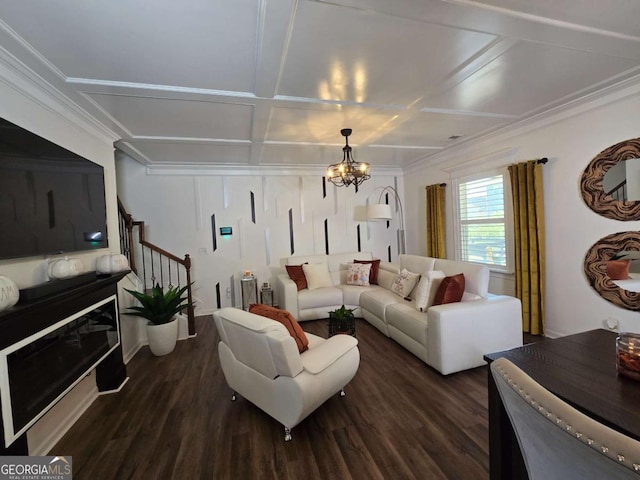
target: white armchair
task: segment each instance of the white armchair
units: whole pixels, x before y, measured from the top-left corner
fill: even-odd
[[[295,341],[284,326],[276,321],[234,308],[224,308],[214,313],[214,318],[221,340],[218,345],[219,355],[226,381],[233,391],[232,400],[237,392],[285,426],[285,441],[291,440],[291,430],[332,395],[338,393],[344,397],[343,388],[354,376],[358,368],[360,357],[356,339],[346,335],[338,335],[325,339],[305,332],[309,342],[309,349],[300,355]]]

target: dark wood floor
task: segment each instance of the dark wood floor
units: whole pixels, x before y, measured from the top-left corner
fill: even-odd
[[[361,363],[358,373],[346,389],[346,398],[334,396],[293,430],[293,441],[284,443],[282,426],[241,397],[232,403],[217,357],[218,336],[212,317],[199,317],[197,323],[198,337],[178,343],[175,352],[165,357],[155,358],[145,346],[127,366],[130,380],[120,393],[99,398],[56,446],[51,454],[73,456],[74,479],[340,479],[487,479],[489,469],[486,366],[444,377],[361,319],[357,324]],[[323,336],[327,334],[326,320],[303,323],[304,330]]]

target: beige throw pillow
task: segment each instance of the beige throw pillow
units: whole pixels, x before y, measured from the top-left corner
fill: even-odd
[[[303,264],[302,266],[307,283],[307,288],[311,290],[319,288],[333,286],[333,282],[327,266],[326,264]]]
[[[429,271],[422,276],[414,292],[414,296],[416,303],[416,308],[420,311],[426,311],[434,302],[435,295],[442,280],[446,276],[444,272],[440,271]]]
[[[415,273],[407,271],[406,269],[402,269],[400,273],[396,277],[391,287],[391,291],[404,298],[408,297],[411,292],[414,288],[420,278],[420,274]]]

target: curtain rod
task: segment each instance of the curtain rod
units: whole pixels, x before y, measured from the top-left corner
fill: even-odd
[[[538,159],[536,163],[540,164],[544,164],[543,165],[547,163],[548,162],[548,158],[546,157],[542,157],[544,158]]]
[[[446,187],[447,184],[445,183],[439,183],[441,184],[437,184],[442,187]],[[424,187],[427,188],[428,188],[428,186]]]

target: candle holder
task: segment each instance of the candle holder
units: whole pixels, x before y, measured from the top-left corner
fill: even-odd
[[[616,362],[618,374],[636,380],[640,380],[640,334],[624,332],[626,333],[620,333],[616,340]]]

